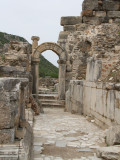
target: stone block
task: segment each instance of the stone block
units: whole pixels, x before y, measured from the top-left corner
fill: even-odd
[[[116,83],[118,84],[115,84],[115,89],[119,91],[120,91],[120,83]]]
[[[83,4],[82,5],[82,10],[98,10],[98,0],[91,0],[93,1],[88,0],[84,0]]]
[[[109,17],[96,17],[98,16],[94,17],[85,17],[84,15],[83,20],[83,22],[87,24],[98,25],[100,25],[102,23],[108,23],[109,21]]]
[[[100,60],[96,60],[95,62],[94,57],[93,59],[92,57],[88,59],[87,69],[86,74],[86,80],[89,81],[96,81],[100,78],[101,74],[102,62]]]
[[[115,46],[115,51],[120,51],[120,46]]]
[[[103,94],[102,89],[97,89],[96,92],[96,112],[101,115],[103,116],[104,112],[103,103],[102,104],[103,100],[102,102],[103,96]]]
[[[84,16],[83,18],[83,22],[87,24],[99,25],[100,23],[100,21],[98,17],[88,17]]]
[[[83,111],[85,115],[90,115],[91,103],[91,99],[92,93],[91,95],[92,91],[91,87],[84,87],[83,98],[83,105],[84,103]]]
[[[103,1],[103,10],[112,11],[119,11],[120,9],[120,1],[116,1],[116,0],[115,1],[111,0],[105,1],[107,0]]]
[[[82,16],[92,17],[93,15],[93,11],[91,10],[85,10],[83,11],[82,12]]]
[[[6,91],[5,92],[15,91],[15,87],[17,90],[16,86],[19,82],[20,84],[20,80],[15,78],[0,78],[1,83],[0,84],[4,85],[0,87],[4,88],[2,89]]]
[[[59,40],[66,39],[67,39],[67,38],[69,34],[69,32],[68,31],[62,32],[64,31],[60,32],[59,36]]]
[[[114,90],[110,90],[109,92],[108,90],[107,97],[106,101],[107,99],[107,117],[112,120],[114,120],[115,116],[115,97]]]
[[[107,14],[108,17],[115,18],[120,18],[120,11],[108,11]]]
[[[104,117],[107,117],[107,109],[106,102],[108,93],[106,92],[109,92],[105,90],[101,90],[103,91],[102,102],[104,113]]]
[[[119,108],[115,108],[115,121],[118,122],[116,123],[120,125],[120,109]]]
[[[17,107],[13,106],[10,104],[9,103],[11,102],[7,101],[9,102],[1,102],[0,100],[0,129],[7,128],[9,128],[14,127],[15,115],[14,107],[16,108]]]
[[[89,24],[82,23],[77,25],[76,26],[76,30],[78,31],[82,31],[86,30],[89,26]]]
[[[120,145],[120,125],[116,125],[118,126],[114,126],[109,129],[106,134],[106,141],[107,145],[111,146],[114,145]]]
[[[75,25],[81,23],[82,23],[82,18],[80,16],[74,17],[75,16],[71,17],[72,16],[68,17],[61,17],[61,26],[68,25]]]
[[[96,88],[92,88],[91,91],[91,109],[94,111],[96,111]]]
[[[70,31],[71,32],[76,31],[76,26],[74,25],[64,25],[64,31]]]
[[[106,17],[106,12],[104,11],[95,11],[95,16],[100,17]]]
[[[119,91],[115,91],[115,98],[116,96],[115,103],[115,108],[119,108],[120,110],[120,92]]]
[[[2,144],[13,143],[14,141],[15,134],[15,130],[13,129],[2,129],[4,130],[0,130],[0,144]]]
[[[108,160],[119,160],[120,158],[120,146],[113,146],[109,147],[101,147],[97,149],[97,154],[98,158],[102,158]]]
[[[25,130],[26,129],[20,128],[16,130],[15,133],[15,137],[19,139],[23,139],[24,138]]]

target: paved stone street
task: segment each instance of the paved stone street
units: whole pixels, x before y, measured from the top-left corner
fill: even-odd
[[[86,160],[99,160],[101,159],[97,158],[95,153],[96,149],[100,146],[105,146],[104,139],[105,135],[105,131],[99,128],[94,124],[94,120],[92,120],[88,121],[87,118],[79,115],[75,115],[67,112],[64,112],[63,109],[50,109],[46,108],[47,109],[44,109],[45,113],[35,117],[34,128],[34,160]]]

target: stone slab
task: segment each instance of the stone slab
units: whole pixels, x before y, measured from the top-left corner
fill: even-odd
[[[61,17],[61,26],[68,25],[75,25],[81,23],[82,23],[82,18],[80,16],[74,17],[75,16],[71,16],[69,17]]]

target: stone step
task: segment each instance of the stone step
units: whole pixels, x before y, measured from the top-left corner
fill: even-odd
[[[56,94],[40,94],[38,95],[39,99],[51,99],[55,100],[56,99],[57,100],[58,99],[58,95]]]
[[[58,92],[45,91],[39,91],[39,94],[56,94],[57,96]]]
[[[59,101],[54,99],[53,100],[51,99],[41,99],[40,102],[43,103],[51,103],[49,104],[53,103],[57,104],[61,104],[63,103]]]
[[[9,145],[6,144],[4,145],[0,145],[0,159],[4,159],[2,158],[9,159],[7,158],[11,159],[9,158],[16,160],[18,159],[19,153],[19,145],[9,144],[11,145],[7,144]]]
[[[56,103],[42,103],[42,106],[45,108],[50,108],[48,107],[53,108],[64,108],[64,105]]]

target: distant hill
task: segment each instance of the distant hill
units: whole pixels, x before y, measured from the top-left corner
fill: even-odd
[[[51,63],[42,56],[40,58],[39,73],[39,75],[40,77],[44,77],[49,76],[53,78],[58,78],[58,68]]]
[[[44,77],[49,76],[53,78],[58,78],[58,68],[51,63],[41,55],[40,58],[39,71],[39,75],[40,77]],[[0,53],[3,52],[5,52],[6,48],[6,44],[7,44],[11,41],[18,41],[27,42],[27,40],[22,37],[18,36],[5,33],[1,32],[0,33]]]

